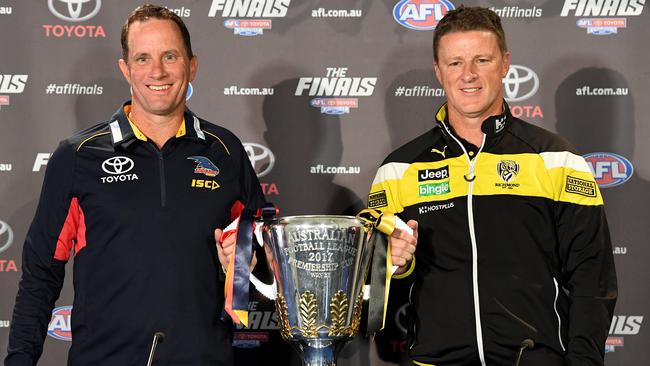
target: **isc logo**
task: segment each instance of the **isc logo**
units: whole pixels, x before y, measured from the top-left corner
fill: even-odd
[[[622,156],[613,153],[597,152],[584,155],[585,159],[590,166],[595,179],[600,188],[605,188],[614,187],[622,184],[629,180],[633,174],[633,166],[629,160]]]
[[[442,17],[449,11],[456,8],[449,0],[401,0],[393,7],[393,17],[398,23],[405,27],[416,30],[430,30],[434,29]]]
[[[63,306],[54,309],[52,313],[52,317],[50,323],[48,327],[48,335],[56,339],[67,341],[72,341],[71,320],[72,306]]]
[[[192,178],[192,182],[191,186],[193,187],[200,188],[204,188],[212,190],[217,190],[220,186],[217,182],[213,180],[193,179]]]

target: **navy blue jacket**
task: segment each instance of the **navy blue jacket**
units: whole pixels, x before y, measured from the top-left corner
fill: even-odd
[[[224,228],[231,220],[231,208],[238,201],[251,208],[262,207],[264,199],[258,180],[240,141],[230,131],[200,119],[187,109],[177,135],[159,149],[128,120],[126,112],[130,107],[128,101],[109,121],[90,128],[62,142],[49,161],[38,208],[23,248],[23,269],[11,326],[6,366],[36,365],[41,354],[52,310],[63,286],[65,262],[74,254],[74,301],[71,321],[73,337],[68,364],[73,366],[126,365],[145,365],[154,332],[161,331],[166,334],[165,341],[158,347],[155,365],[228,365],[232,363],[230,325],[220,321],[224,301],[223,282],[213,234],[214,228]]]

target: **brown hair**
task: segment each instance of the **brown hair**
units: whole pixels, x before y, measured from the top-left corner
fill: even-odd
[[[194,57],[191,45],[190,34],[181,18],[169,9],[161,6],[150,4],[144,4],[133,10],[122,27],[121,34],[122,56],[124,61],[128,63],[128,36],[130,25],[137,21],[144,21],[151,19],[169,20],[174,22],[178,26],[183,40],[184,46],[187,56],[191,59]]]
[[[444,35],[455,32],[472,31],[489,31],[496,35],[498,45],[502,53],[506,53],[507,49],[505,34],[499,16],[493,11],[487,8],[479,7],[468,7],[462,6],[448,12],[440,21],[435,28],[433,40],[433,51],[434,61],[438,62],[438,45],[440,40]]]

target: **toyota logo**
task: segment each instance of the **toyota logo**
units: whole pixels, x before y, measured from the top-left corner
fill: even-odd
[[[133,160],[127,157],[121,156],[117,156],[105,160],[102,164],[102,170],[107,173],[115,175],[118,174],[123,174],[129,172],[134,166]]]
[[[4,252],[6,250],[12,245],[13,239],[13,232],[11,228],[6,222],[2,221],[0,221],[0,253]]]
[[[539,80],[537,74],[531,69],[527,67],[519,65],[511,65],[506,76],[502,80],[504,87],[506,101],[511,102],[516,102],[528,99],[536,93],[539,87]]]
[[[101,7],[101,0],[56,0],[57,2],[67,3],[67,15],[63,14],[56,9],[54,5],[54,0],[48,0],[48,5],[50,12],[58,18],[62,20],[73,22],[79,22],[87,20],[95,16],[99,11]],[[84,8],[84,4],[93,1],[95,2],[95,6],[93,10],[89,12],[85,11],[83,16],[81,10],[90,9],[90,7],[86,7]]]
[[[243,143],[243,145],[250,161],[256,173],[258,178],[260,178],[266,175],[273,169],[275,162],[275,157],[270,149],[260,144],[254,143]]]

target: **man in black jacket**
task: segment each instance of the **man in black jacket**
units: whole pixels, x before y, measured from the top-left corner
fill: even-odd
[[[369,194],[369,206],[396,214],[419,229],[417,248],[412,237],[401,240],[391,239],[393,261],[400,266],[395,277],[413,279],[410,301],[409,355],[417,365],[599,365],[603,364],[604,347],[617,295],[616,278],[609,234],[601,195],[587,164],[571,145],[558,136],[513,117],[503,98],[502,79],[508,71],[510,58],[500,20],[495,13],[485,8],[460,7],[447,13],[437,26],[434,35],[434,69],[448,100],[438,111],[434,128],[389,155],[378,170]]]
[[[110,119],[64,140],[49,161],[39,205],[23,248],[23,269],[11,326],[6,366],[33,366],[41,355],[51,312],[63,284],[65,263],[73,254],[75,295],[72,316],[73,339],[68,364],[74,366],[105,365],[144,365],[155,332],[165,333],[165,341],[157,350],[154,360],[160,365],[232,365],[230,326],[220,321],[224,300],[222,266],[228,266],[218,260],[214,231],[230,223],[232,207],[260,208],[265,202],[259,183],[241,143],[231,132],[201,119],[185,107],[186,90],[197,71],[197,59],[192,52],[189,34],[181,19],[166,8],[146,4],[133,11],[122,29],[123,56],[118,65],[131,87],[132,100],[123,104]]]

